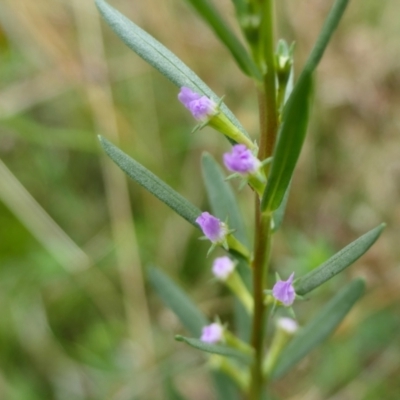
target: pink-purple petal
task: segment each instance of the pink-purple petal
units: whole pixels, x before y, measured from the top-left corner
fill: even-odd
[[[223,155],[224,166],[225,165],[227,169],[233,172],[237,172],[242,174],[246,174],[255,172],[260,166],[260,162],[244,144],[238,144],[233,146],[231,152],[228,152]]]
[[[226,233],[226,229],[224,224],[217,218],[207,212],[203,212],[196,220],[196,221],[202,230],[204,234],[210,241],[214,242],[218,242],[224,239]]]
[[[203,327],[202,332],[200,339],[203,342],[213,344],[219,342],[223,337],[223,328],[220,324],[216,323],[211,324]]]
[[[216,110],[216,104],[206,96],[200,94],[193,91],[187,87],[182,87],[178,95],[179,101],[192,113],[193,117],[197,120],[204,120],[211,116],[215,114]]]
[[[272,293],[275,298],[286,306],[288,306],[292,305],[295,299],[296,295],[294,288],[292,284],[294,275],[294,273],[292,273],[289,278],[285,281],[277,281],[272,290]]]

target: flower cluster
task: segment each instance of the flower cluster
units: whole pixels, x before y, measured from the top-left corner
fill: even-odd
[[[231,151],[223,154],[223,162],[225,167],[235,175],[239,174],[244,177],[244,183],[249,182],[254,187],[255,180],[261,184],[266,183],[262,180],[261,167],[263,163],[254,155],[257,150],[255,145],[241,136],[227,136],[235,139],[238,138],[243,141],[233,145]],[[212,273],[217,280],[223,282],[237,297],[242,303],[248,312],[252,314],[254,306],[254,301],[249,291],[239,275],[235,270],[237,263],[227,256],[215,258],[212,267]],[[182,87],[178,96],[180,101],[192,114],[195,119],[204,123],[209,123],[213,126],[219,128],[225,124],[217,124],[218,118],[223,118],[218,111],[218,105],[206,96],[199,94],[186,87]],[[228,225],[208,212],[203,212],[195,219],[203,233],[205,238],[211,241],[212,245],[209,252],[218,245],[222,245],[228,251],[227,236],[233,231],[228,229]],[[293,304],[296,294],[293,285],[293,273],[286,281],[278,280],[272,290],[272,294],[278,304],[289,307]],[[224,341],[224,328],[220,323],[216,322],[203,327],[200,339],[203,343],[213,344]],[[297,329],[297,323],[289,318],[281,318],[278,324],[279,330],[293,332]],[[232,133],[229,129],[224,133]],[[230,333],[225,332],[225,336]]]

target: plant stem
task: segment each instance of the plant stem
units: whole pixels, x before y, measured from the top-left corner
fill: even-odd
[[[263,377],[262,368],[264,348],[264,337],[266,326],[266,307],[264,303],[264,292],[268,271],[271,243],[271,214],[261,214],[259,197],[256,196],[254,259],[252,264],[253,270],[253,280],[254,312],[251,343],[254,350],[254,363],[252,367],[249,394],[249,400],[260,400],[263,388]],[[263,160],[272,156],[278,129],[278,115],[276,93],[276,83],[273,24],[273,0],[264,0],[262,4],[262,18],[260,30],[260,52],[266,68],[263,85],[258,94],[260,114],[260,136],[259,159]]]
[[[261,39],[260,44],[262,47],[266,68],[266,73],[264,78],[263,93],[265,97],[260,103],[260,107],[266,107],[261,112],[260,117],[264,114],[264,122],[261,124],[259,158],[262,160],[272,155],[273,149],[275,144],[278,127],[278,118],[276,94],[276,79],[274,53],[274,48],[273,5],[272,0],[265,0],[263,7],[263,19],[261,25]]]
[[[251,373],[250,394],[249,400],[258,400],[261,394],[263,382],[262,371],[262,367],[264,348],[264,336],[266,308],[264,304],[264,296],[263,291],[266,285],[267,267],[270,253],[271,237],[271,215],[264,216],[260,212],[260,202],[256,198],[256,233],[254,249],[253,272],[254,313],[251,343],[254,350],[254,362]]]

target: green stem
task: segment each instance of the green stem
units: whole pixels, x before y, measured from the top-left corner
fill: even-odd
[[[266,286],[270,253],[272,232],[271,227],[271,214],[262,214],[260,210],[260,203],[257,197],[256,202],[254,258],[252,265],[253,269],[253,282],[254,312],[251,343],[254,350],[254,363],[252,367],[248,400],[260,400],[262,394],[264,381],[262,368],[264,351],[264,337],[266,326],[266,306],[264,302],[264,290]],[[276,93],[276,80],[274,46],[273,7],[273,0],[264,0],[262,4],[262,18],[260,32],[260,52],[266,67],[263,85],[259,90],[260,126],[260,136],[259,159],[263,160],[272,156],[278,129],[278,115]]]
[[[264,105],[265,109],[262,113],[265,114],[265,123],[261,124],[259,158],[262,160],[271,156],[274,148],[278,127],[278,118],[276,92],[276,79],[275,64],[274,41],[273,10],[273,0],[265,0],[263,6],[263,18],[261,24],[261,39],[260,44],[262,47],[266,68],[266,73],[264,79],[263,93],[265,97],[260,106]]]
[[[254,312],[251,343],[254,350],[254,362],[251,373],[251,378],[249,400],[259,400],[262,391],[263,381],[262,365],[263,361],[264,345],[264,337],[266,308],[264,302],[264,289],[266,285],[267,269],[270,251],[271,237],[271,215],[264,216],[260,212],[260,205],[258,199],[256,201],[256,232],[254,252],[253,269],[253,278]]]

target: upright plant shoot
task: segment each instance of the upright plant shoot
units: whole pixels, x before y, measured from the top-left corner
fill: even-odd
[[[315,70],[332,35],[347,5],[348,0],[335,1],[312,51],[301,73],[293,85],[293,47],[274,37],[274,0],[233,0],[238,21],[248,47],[243,46],[210,0],[187,0],[228,50],[240,69],[253,81],[259,102],[260,124],[258,138],[251,138],[238,120],[219,97],[191,70],[168,49],[109,5],[103,0],[96,0],[97,8],[111,28],[129,47],[177,86],[177,98],[194,118],[195,130],[201,130],[206,124],[227,137],[227,148],[220,163],[207,154],[203,158],[203,170],[210,206],[210,210],[200,210],[148,170],[104,138],[100,138],[101,146],[122,170],[198,229],[211,244],[210,252],[219,247],[227,254],[210,260],[204,254],[204,264],[210,266],[210,273],[218,283],[227,286],[230,292],[242,306],[235,311],[236,327],[229,326],[215,316],[206,317],[193,303],[188,296],[159,269],[149,269],[149,281],[165,303],[178,317],[188,332],[189,337],[177,336],[177,340],[203,352],[209,360],[210,371],[213,375],[219,399],[227,399],[234,392],[248,400],[263,400],[274,380],[283,376],[315,347],[332,333],[363,293],[365,285],[361,279],[356,279],[343,286],[329,302],[321,307],[321,313],[301,327],[295,316],[296,302],[301,301],[304,295],[341,272],[361,256],[377,239],[385,226],[382,224],[359,238],[307,275],[300,276],[297,270],[283,280],[279,276],[279,265],[276,279],[271,279],[270,265],[272,238],[281,225],[294,171],[306,136],[309,117],[311,113],[311,93]],[[252,240],[248,240],[243,229],[243,222],[230,187],[225,180],[223,171],[218,164],[223,164],[230,178],[236,178],[250,187],[255,204]],[[248,324],[251,328],[249,335],[238,334],[246,329]],[[250,248],[248,242],[254,242],[254,247]]]

